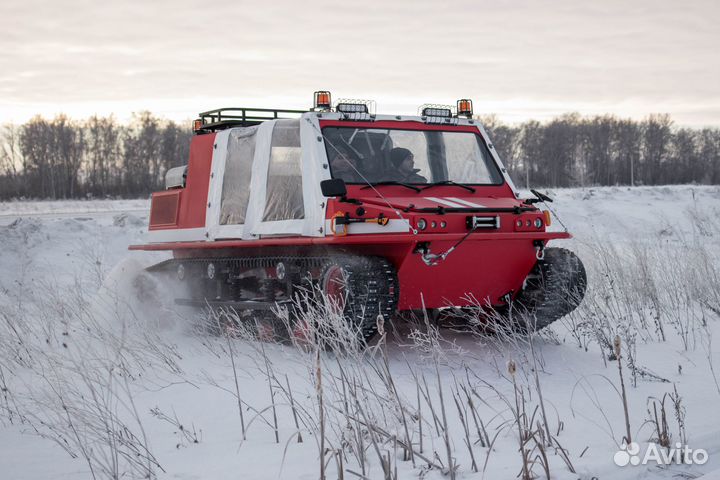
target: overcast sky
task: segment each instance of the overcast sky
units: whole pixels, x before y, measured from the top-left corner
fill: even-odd
[[[341,1],[142,1],[0,0],[0,122],[20,122],[39,112],[49,116],[61,111],[75,117],[114,114],[122,120],[132,112],[146,109],[171,119],[190,119],[200,111],[223,106],[308,108],[314,90],[330,89],[335,97],[375,99],[378,113],[415,113],[421,103],[453,103],[462,96],[474,99],[476,113],[495,113],[506,121],[541,119],[573,110],[584,114],[608,113],[639,118],[654,112],[669,112],[680,125],[720,125],[720,4],[719,0],[687,1],[576,0],[546,1]]]

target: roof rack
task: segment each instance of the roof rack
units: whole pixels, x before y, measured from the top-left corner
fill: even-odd
[[[226,107],[200,113],[194,127],[195,133],[207,133],[239,126],[250,126],[257,125],[268,120],[287,118],[297,118],[302,114],[308,112],[307,110],[268,109],[239,107]]]

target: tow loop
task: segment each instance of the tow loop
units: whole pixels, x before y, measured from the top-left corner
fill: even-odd
[[[470,230],[454,245],[444,252],[440,254],[432,254],[429,247],[423,248],[418,250],[421,255],[423,262],[428,266],[435,266],[446,259],[449,255],[473,233],[477,228],[477,226],[475,226]]]

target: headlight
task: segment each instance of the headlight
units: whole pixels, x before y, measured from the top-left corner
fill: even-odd
[[[534,222],[534,226],[539,229],[543,226],[543,223],[541,218],[536,218]]]
[[[440,227],[442,228],[446,228],[447,224],[444,220],[440,222]]]
[[[427,226],[427,223],[425,219],[422,218],[418,220],[417,225],[418,229],[421,230],[425,230]]]

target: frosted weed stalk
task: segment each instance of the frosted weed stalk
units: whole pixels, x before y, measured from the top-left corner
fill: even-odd
[[[182,374],[175,347],[167,343],[159,333],[136,316],[133,308],[117,295],[105,294],[89,299],[85,289],[77,282],[73,287],[62,289],[48,282],[35,298],[22,303],[22,307],[3,312],[4,320],[0,326],[0,362],[6,397],[4,412],[8,419],[26,426],[29,431],[55,442],[71,456],[84,459],[93,478],[120,478],[124,476],[154,478],[162,468],[152,452],[141,414],[135,402],[135,395],[146,387],[138,380],[141,375],[148,381],[164,382],[163,377],[175,377]]]
[[[603,242],[588,246],[596,254],[588,257],[595,260],[589,264],[590,281],[585,299],[578,309],[562,320],[569,336],[585,351],[595,342],[604,354],[604,362],[614,359],[613,339],[617,334],[622,337],[626,345],[626,355],[635,385],[638,377],[658,381],[667,381],[641,365],[636,353],[636,344],[679,341],[684,350],[694,351],[703,338],[708,321],[720,318],[716,310],[720,285],[716,253],[705,244],[679,240],[659,248],[639,243],[631,244],[629,248],[622,250]]]
[[[400,462],[408,462],[417,468],[438,470],[454,479],[463,468],[475,471],[486,468],[494,445],[510,424],[496,413],[489,423],[484,417],[490,404],[505,404],[510,412],[515,411],[514,419],[521,418],[504,393],[484,380],[477,378],[465,364],[463,349],[441,337],[439,330],[425,318],[424,329],[416,328],[408,334],[409,345],[404,345],[414,353],[416,364],[405,363],[412,382],[398,380],[398,369],[389,360],[389,347],[383,325],[384,319],[380,318],[380,340],[365,350],[351,349],[323,354],[323,390],[328,408],[328,425],[333,425],[341,446],[340,450],[334,449],[335,455],[341,455],[348,471],[351,453],[362,476],[373,477],[370,473],[379,467],[383,478],[393,478]],[[499,339],[495,347],[504,352],[526,348],[524,376],[534,387],[526,386],[529,395],[538,397],[538,402],[532,406],[534,414],[521,417],[529,433],[522,440],[528,447],[524,462],[529,475],[539,465],[545,473],[554,467],[548,455],[551,451],[570,472],[574,471],[569,452],[560,445],[558,438],[563,428],[559,417],[556,426],[551,426],[547,413],[546,401],[542,397],[541,358],[533,346],[526,350],[529,341],[519,334],[506,333],[509,343],[503,348]],[[404,397],[403,392],[416,391],[415,398]],[[529,399],[523,394],[522,407],[526,408]],[[374,453],[376,463],[370,461],[367,451]],[[467,373],[462,378],[455,375],[458,371]],[[398,388],[401,382],[406,388]],[[394,454],[399,449],[401,456]]]
[[[291,321],[287,312],[277,312],[289,332],[297,332],[298,323],[304,330],[301,336],[279,334],[278,338],[289,338],[296,348],[289,348],[269,342],[260,342],[252,329],[239,329],[240,336],[231,338],[232,343],[244,343],[244,369],[265,373],[271,389],[281,397],[263,406],[243,405],[254,413],[246,428],[248,442],[255,437],[253,424],[258,421],[278,433],[291,419],[295,428],[278,440],[290,449],[295,439],[311,437],[318,446],[320,477],[352,475],[362,478],[396,479],[402,462],[416,467],[440,470],[454,478],[457,469],[452,438],[454,426],[451,421],[448,401],[452,402],[452,396],[448,396],[440,375],[441,365],[436,362],[430,363],[435,381],[430,383],[424,373],[414,373],[417,381],[413,389],[420,398],[405,398],[391,359],[385,321],[381,316],[376,319],[379,332],[378,342],[369,346],[363,345],[357,330],[328,302],[313,300],[310,305],[304,305],[298,320]],[[290,381],[274,362],[279,357],[288,356],[291,364],[302,366],[306,373]],[[441,355],[436,348],[437,337],[432,333],[415,336],[423,343],[418,347],[437,359]],[[428,437],[429,426],[420,411],[422,407],[431,413],[438,436]],[[441,440],[442,449],[433,449],[432,454],[423,453],[423,436],[426,443]],[[244,388],[240,379],[240,392]]]

